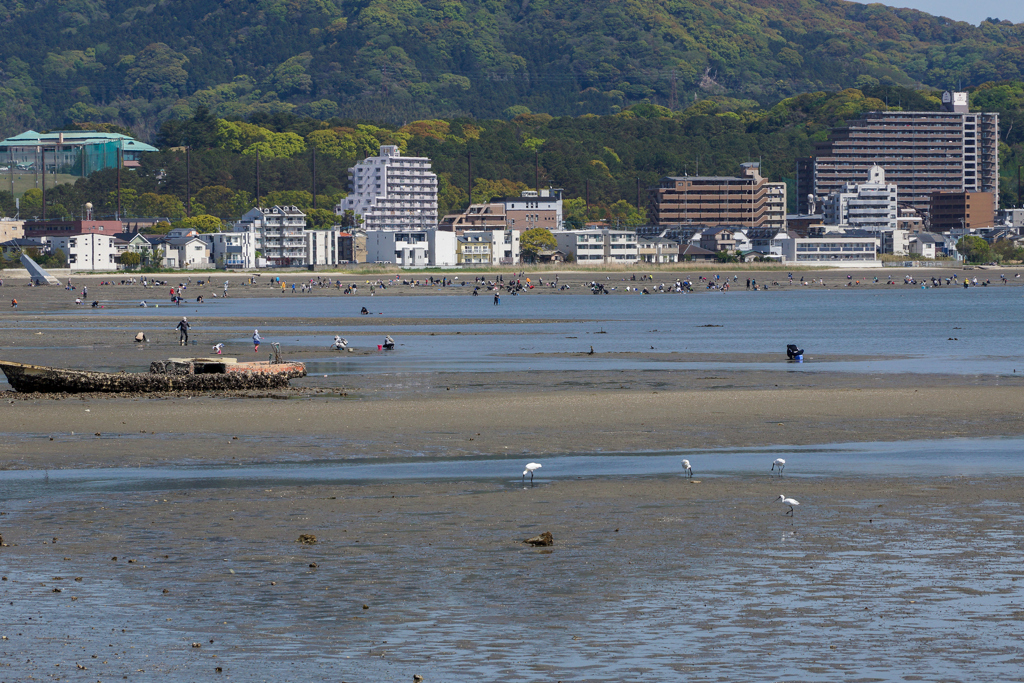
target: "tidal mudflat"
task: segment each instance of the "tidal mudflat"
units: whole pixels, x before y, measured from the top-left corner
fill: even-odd
[[[389,290],[385,296],[246,294],[200,307],[136,309],[140,291],[89,285],[107,301],[103,310],[75,308],[62,289],[32,288],[19,311],[0,318],[0,344],[10,360],[76,367],[144,368],[150,360],[180,354],[172,328],[182,313],[197,318],[195,351],[225,341],[228,353],[246,359],[253,326],[309,365],[312,373],[287,391],[260,394],[42,397],[4,393],[0,406],[0,531],[1,681],[48,680],[384,680],[729,680],[1014,680],[1020,678],[1022,526],[1020,442],[1024,406],[1019,287],[835,289],[655,295],[503,296],[499,307],[487,298]],[[809,348],[805,364],[788,363],[781,349],[791,340]],[[358,350],[342,354],[325,351],[333,334],[344,333]],[[534,486],[522,485],[521,470],[530,459],[543,463]],[[546,530],[555,545],[534,549],[521,541]],[[391,355],[375,351],[384,333],[401,343]],[[784,477],[770,475],[771,460],[781,455],[789,461]],[[801,501],[791,518],[775,499],[781,494]],[[676,467],[683,456],[695,466],[693,484]],[[151,344],[131,342],[136,330],[147,330]],[[364,303],[381,315],[359,316]]]

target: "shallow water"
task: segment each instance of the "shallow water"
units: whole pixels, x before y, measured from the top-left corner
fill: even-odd
[[[438,475],[472,479],[459,492],[416,506],[415,499],[435,492],[432,475],[403,469],[411,463],[349,466],[324,463],[261,467],[51,472],[45,484],[40,473],[6,472],[5,533],[22,544],[0,553],[0,593],[5,615],[0,680],[73,673],[81,661],[90,679],[205,681],[221,665],[226,681],[410,680],[415,672],[431,681],[646,681],[1020,680],[1023,601],[1020,541],[1024,523],[1019,496],[1004,489],[967,496],[980,479],[1020,473],[1019,439],[869,444],[642,456],[654,465],[639,474],[652,481],[668,476],[687,491],[708,491],[703,497],[572,495],[576,476],[617,478],[640,463],[632,456],[544,458],[545,481],[526,489],[506,472],[521,461],[426,462]],[[793,520],[767,498],[787,483],[804,503]],[[683,454],[692,460],[705,484],[689,487],[669,466]],[[533,551],[517,540],[548,528],[557,535],[554,548]],[[354,503],[336,513],[305,494],[307,484],[318,498],[335,494]],[[795,474],[772,479],[763,466],[782,454]],[[297,530],[316,530],[320,544],[297,546]],[[404,479],[397,505],[381,482],[396,482]],[[515,496],[515,505],[486,501],[502,494]],[[837,476],[844,482],[839,492],[823,489]],[[937,476],[921,476],[920,466],[933,467]],[[729,476],[742,488],[717,485]]]
[[[681,476],[681,458],[689,459],[696,478],[773,476],[780,485],[795,478],[860,476],[865,477],[957,476],[1024,476],[1024,438],[966,438],[931,441],[869,442],[789,447],[682,450],[671,453],[618,453],[546,455],[534,478],[534,485],[575,478]],[[274,463],[135,468],[131,467],[5,471],[0,478],[0,497],[13,506],[17,500],[95,492],[134,493],[161,490],[235,489],[310,485],[376,484],[391,481],[415,482],[480,480],[484,482],[522,485],[525,460],[520,455],[500,459],[467,457],[454,460],[422,457],[356,458]],[[777,457],[787,460],[782,476],[772,475],[772,463]],[[66,442],[73,449],[73,437]]]
[[[334,333],[344,334],[354,346],[374,348],[388,332],[399,342],[398,351],[351,363],[325,357],[317,361],[320,374],[371,372],[501,371],[563,369],[749,369],[786,371],[901,372],[957,374],[1009,374],[1024,369],[1022,298],[1018,287],[963,288],[875,290],[798,290],[641,296],[505,296],[500,306],[493,306],[489,297],[425,295],[376,297],[287,295],[262,299],[229,299],[206,305],[196,314],[194,335],[201,338],[203,325],[219,326],[216,318],[257,318],[268,341],[279,341],[285,346],[311,343],[308,336],[275,335],[274,318],[306,318],[311,325],[303,331],[322,331],[325,349]],[[719,359],[706,363],[680,363],[630,358],[543,357],[531,355],[588,351],[591,346],[601,353],[650,352],[774,353],[780,356],[778,363],[738,364]],[[171,320],[182,313],[174,308],[118,308],[61,313],[92,328],[98,320],[114,320],[126,316]],[[373,326],[339,331],[316,321],[356,315],[363,303],[384,314],[365,320]],[[846,362],[814,362],[815,354],[890,357],[896,353],[908,358]],[[805,349],[809,360],[802,364],[786,363],[784,349],[791,342]],[[232,345],[249,345],[249,325],[224,339]],[[414,320],[475,319],[480,323],[414,324]],[[389,319],[401,319],[401,324],[389,326]],[[515,321],[548,319],[549,323]]]

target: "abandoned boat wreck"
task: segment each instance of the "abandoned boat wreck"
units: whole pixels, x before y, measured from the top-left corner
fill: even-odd
[[[213,358],[175,358],[151,363],[149,373],[112,373],[58,368],[0,361],[0,367],[12,388],[21,393],[151,392],[174,391],[210,391],[281,388],[287,386],[290,379],[306,376],[305,364],[298,362],[285,362],[279,359],[253,362],[238,362],[235,358]]]

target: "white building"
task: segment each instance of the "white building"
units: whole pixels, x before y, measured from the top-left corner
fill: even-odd
[[[572,231],[557,231],[553,232],[558,244],[558,249],[567,256],[571,255],[578,264],[631,264],[639,262],[639,252],[638,237],[635,232],[609,229],[589,229]]]
[[[874,237],[846,237],[840,234],[828,233],[821,237],[807,238],[798,237],[795,233],[791,233],[787,239],[780,240],[783,263],[797,265],[843,267],[881,267],[881,262],[878,258],[879,240]]]
[[[885,183],[885,170],[881,166],[875,165],[869,169],[867,182],[857,183],[846,183],[841,191],[830,194],[824,203],[824,220],[825,224],[877,231],[892,230],[898,227],[897,187],[895,183]]]
[[[199,235],[209,246],[212,262],[219,267],[234,269],[250,269],[260,267],[256,255],[256,241],[254,232],[245,232],[210,233]]]
[[[466,239],[461,250],[467,256],[474,253],[479,254],[483,244],[488,244],[487,252],[489,257],[487,265],[497,266],[504,265],[516,265],[520,263],[520,230],[464,230],[463,235]],[[480,249],[474,251],[474,247],[481,247]],[[474,262],[480,263],[478,259],[474,258]]]
[[[111,235],[104,235],[92,233],[83,233],[64,236],[45,236],[41,238],[47,245],[47,250],[52,253],[59,248],[66,256],[69,268],[73,271],[113,271],[118,269],[118,256],[120,252],[117,245],[118,239]]]
[[[362,227],[368,230],[416,230],[436,227],[438,220],[437,198],[438,188],[437,176],[430,171],[431,159],[424,157],[402,157],[398,147],[393,145],[381,145],[379,157],[368,157],[349,170],[351,193],[334,208],[338,216],[349,210],[363,219]]]
[[[249,232],[253,234],[255,248],[270,266],[283,267],[306,265],[307,247],[307,239],[303,234],[305,227],[305,214],[295,206],[276,206],[268,208],[255,207],[248,212],[232,227],[235,232]]]
[[[433,228],[424,230],[366,230],[366,263],[391,263],[403,267],[440,267],[457,265],[457,238],[456,233]]]

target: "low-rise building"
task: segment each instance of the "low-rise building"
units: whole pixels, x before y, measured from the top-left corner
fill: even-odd
[[[121,241],[113,235],[102,235],[95,233],[83,233],[67,235],[55,235],[44,237],[43,241],[47,243],[47,251],[52,254],[59,249],[64,253],[67,259],[67,267],[74,271],[113,271],[118,269],[120,251],[117,243]]]
[[[209,233],[199,235],[209,246],[211,260],[216,266],[231,269],[250,269],[260,267],[256,254],[255,233],[250,231],[244,232],[231,232]]]
[[[504,230],[507,226],[507,218],[504,204],[498,203],[491,203],[487,204],[473,204],[461,213],[445,215],[438,225],[438,229],[454,232],[461,234],[464,230]]]
[[[640,261],[646,263],[658,264],[665,263],[676,263],[679,259],[679,242],[660,236],[647,238],[645,237],[638,237],[638,256]]]
[[[171,230],[167,235],[147,237],[152,245],[154,259],[158,261],[161,267],[169,268],[190,269],[207,268],[211,266],[210,249],[209,244],[201,238],[195,230],[189,229]]]
[[[339,263],[365,263],[367,259],[367,238],[365,230],[355,228],[339,233]]]
[[[849,267],[881,267],[881,262],[878,258],[879,239],[875,237],[850,237],[837,233],[827,233],[820,237],[804,238],[791,233],[789,237],[781,241],[783,262],[788,264],[814,266]]]
[[[368,263],[390,263],[407,268],[455,266],[457,257],[457,238],[454,232],[432,229],[422,230],[366,230],[366,258]]]
[[[549,188],[547,189],[522,191],[520,197],[494,198],[492,202],[499,203],[503,206],[508,227],[517,229],[522,232],[536,228],[544,228],[552,231],[563,229],[563,210],[562,189]]]
[[[24,225],[25,221],[11,218],[0,218],[0,242],[4,242],[24,237]]]
[[[639,262],[638,238],[635,232],[602,228],[570,231],[562,230],[551,233],[556,237],[558,249],[578,263],[585,264],[630,264]]]

